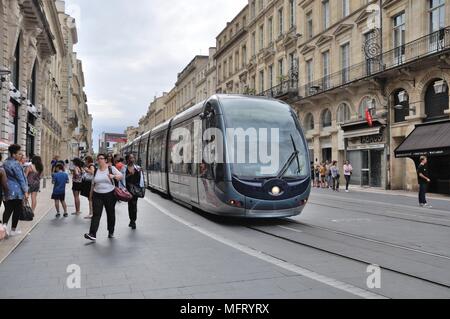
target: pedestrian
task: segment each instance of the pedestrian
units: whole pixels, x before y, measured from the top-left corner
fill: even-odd
[[[346,182],[346,191],[348,194],[349,190],[349,186],[351,178],[351,177],[353,170],[352,166],[348,160],[346,160],[344,165],[343,168],[344,175]]]
[[[85,160],[86,164],[86,166],[82,169],[84,170],[83,185],[86,183],[88,189],[82,191],[82,195],[87,197],[89,202],[89,215],[83,218],[87,219],[91,219],[93,215],[92,201],[91,190],[92,182],[95,172],[95,166],[93,158],[91,156],[87,156]],[[87,194],[83,195],[83,193],[84,192]]]
[[[427,158],[428,157],[423,156],[421,157],[420,158],[420,163],[417,170],[418,179],[419,187],[419,204],[421,207],[432,208],[432,206],[427,203],[426,196],[427,189],[428,185],[431,181],[431,180],[428,175]]]
[[[0,167],[0,207],[4,200],[4,196],[8,191],[7,176],[5,171],[3,167],[3,162],[2,165]],[[2,160],[2,155],[0,152],[0,163]],[[0,227],[2,223],[0,221]]]
[[[327,160],[325,164],[326,170],[326,182],[327,186],[325,186],[329,189],[332,189],[332,176],[330,168],[331,168],[331,163]]]
[[[21,147],[16,144],[12,144],[8,149],[10,156],[4,163],[3,167],[7,177],[7,186],[8,190],[5,194],[5,210],[3,216],[3,222],[5,227],[6,227],[12,214],[12,220],[11,233],[6,235],[16,236],[21,234],[21,231],[17,229],[18,223],[23,210],[23,201],[28,199],[29,196],[28,191],[28,186],[24,172],[20,162],[22,157],[20,153]]]
[[[32,210],[35,211],[37,204],[37,195],[40,190],[40,182],[42,177],[43,171],[43,166],[41,157],[35,155],[32,160],[31,165],[26,168],[25,173],[27,180],[32,202]]]
[[[326,187],[326,183],[325,179],[326,175],[326,169],[325,164],[326,163],[322,162],[319,169],[320,171],[320,186],[321,188],[325,188]]]
[[[68,174],[64,170],[64,166],[62,163],[58,163],[55,167],[55,172],[52,176],[52,183],[54,184],[53,191],[51,198],[55,201],[55,207],[57,212],[56,217],[57,219],[61,216],[60,212],[60,208],[59,204],[61,203],[64,211],[64,218],[68,217],[67,206],[65,200],[65,192],[66,186],[69,182],[69,178]]]
[[[51,162],[52,173],[56,172],[55,171],[55,168],[58,163],[60,162],[58,154],[57,156],[56,154]]]
[[[138,198],[133,192],[133,187],[139,188],[143,189],[145,187],[144,182],[144,177],[141,168],[135,164],[135,158],[133,154],[131,154],[126,156],[127,165],[123,167],[121,172],[124,177],[121,183],[133,196],[132,200],[128,202],[128,209],[130,222],[129,226],[134,230],[136,229],[137,211],[137,204]]]
[[[120,171],[122,171],[125,166],[124,161],[124,160],[120,155],[116,155],[117,157],[117,159],[115,159],[115,164],[114,166]]]
[[[107,162],[107,158],[105,154],[99,154],[97,160],[99,165],[94,175],[92,191],[93,209],[93,215],[89,233],[84,235],[85,238],[92,241],[96,241],[96,236],[99,226],[104,207],[107,215],[108,232],[109,232],[108,238],[114,238],[115,222],[115,212],[116,198],[114,194],[115,184],[114,180],[118,182],[122,180],[123,176],[116,168],[112,166],[110,168]]]
[[[72,190],[74,198],[75,208],[75,212],[71,214],[73,215],[77,215],[77,216],[81,214],[80,209],[80,194],[83,188],[82,182],[83,174],[84,163],[79,158],[75,158],[73,161],[72,180]]]
[[[332,175],[333,185],[333,191],[335,191],[339,192],[340,184],[340,173],[339,168],[337,164],[337,161],[333,161],[331,166],[330,169]]]
[[[114,166],[114,162],[113,155],[111,154],[107,154],[106,159],[106,160],[108,167]]]

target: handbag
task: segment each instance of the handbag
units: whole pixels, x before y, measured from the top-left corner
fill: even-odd
[[[24,221],[33,221],[34,217],[34,213],[28,202],[29,201],[26,201],[23,206],[21,215],[19,216],[19,220]]]
[[[127,202],[131,201],[133,199],[133,195],[129,193],[127,189],[123,188],[120,187],[116,185],[115,181],[111,180],[112,184],[116,187],[114,189],[114,194],[116,198],[118,201]],[[113,168],[109,167],[109,173],[112,174],[113,174],[112,169]]]
[[[145,196],[145,188],[143,188],[133,184],[130,184],[129,186],[129,190],[132,195],[138,198],[144,198]]]
[[[82,182],[80,195],[84,197],[85,197],[89,198],[90,196],[92,185],[92,181],[84,180]]]

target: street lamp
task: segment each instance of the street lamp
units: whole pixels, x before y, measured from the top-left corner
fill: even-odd
[[[435,94],[440,94],[446,92],[447,88],[447,84],[445,80],[439,80],[434,83],[434,86]]]

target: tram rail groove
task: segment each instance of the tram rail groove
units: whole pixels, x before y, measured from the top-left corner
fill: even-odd
[[[292,243],[300,245],[306,247],[314,249],[336,256],[340,257],[360,263],[367,265],[371,265],[375,263],[363,259],[349,256],[327,249],[323,248],[307,243],[306,243],[279,235],[270,232],[256,227],[250,226],[244,226],[247,228],[260,233]],[[448,288],[450,288],[450,284],[446,284],[412,274],[408,273],[395,269],[391,267],[388,267],[378,264],[380,268],[394,273],[412,278],[438,286]],[[447,256],[444,257],[448,258]]]

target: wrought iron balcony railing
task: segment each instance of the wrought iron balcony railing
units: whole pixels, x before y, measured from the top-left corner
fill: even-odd
[[[406,44],[370,58],[368,58],[364,61],[322,78],[302,86],[299,89],[299,96],[303,98],[319,94],[326,91],[348,84],[355,81],[381,74],[381,73],[415,61],[440,52],[450,49],[450,26],[415,40]]]

